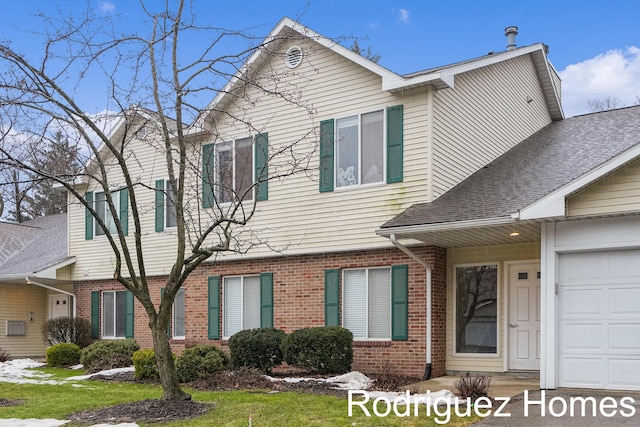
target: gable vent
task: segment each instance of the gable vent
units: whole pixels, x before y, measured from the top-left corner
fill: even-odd
[[[302,51],[300,47],[296,46],[292,46],[287,50],[285,58],[286,65],[290,68],[296,68],[302,61],[303,56],[302,55]]]

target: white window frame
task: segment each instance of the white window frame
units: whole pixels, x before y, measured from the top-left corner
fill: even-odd
[[[172,312],[171,329],[172,339],[180,340],[184,340],[186,337],[186,292],[184,288],[180,288],[177,292],[172,307]],[[176,302],[180,294],[183,298],[183,303],[181,307],[183,313],[184,321],[184,332],[181,336],[176,334],[177,327],[176,326],[176,320],[178,317],[176,311],[178,305]]]
[[[341,297],[342,301],[341,319],[341,323],[346,329],[345,320],[345,303],[347,302],[345,294],[345,288],[347,287],[345,277],[345,273],[352,271],[365,270],[365,300],[362,304],[366,307],[365,326],[366,333],[364,337],[356,337],[354,334],[354,341],[391,341],[392,339],[392,274],[390,266],[375,266],[373,267],[342,269],[342,275],[341,282],[342,293]],[[388,270],[389,274],[389,290],[388,294],[389,310],[389,317],[388,321],[389,327],[389,336],[384,338],[370,338],[369,336],[369,270],[379,270],[383,269]]]
[[[240,315],[240,330],[232,332],[235,334],[240,331],[256,327],[260,327],[260,325],[247,327],[244,323],[244,314],[245,307],[244,294],[245,280],[249,278],[258,279],[258,292],[256,296],[258,299],[258,306],[260,302],[260,290],[259,286],[260,274],[252,274],[246,275],[227,276],[223,277],[222,296],[222,319],[223,339],[228,339],[232,335],[227,330],[227,317],[228,311],[227,290],[227,286],[238,286],[227,283],[229,279],[240,279]],[[260,316],[258,312],[258,319]]]
[[[127,290],[108,290],[106,291],[102,291],[101,296],[101,339],[126,339],[126,294]],[[113,318],[109,320],[113,323],[113,327],[114,335],[105,335],[105,294],[113,294]],[[125,295],[125,302],[124,311],[121,315],[125,326],[125,333],[121,336],[117,336],[117,320],[118,316],[117,307],[117,293],[121,293]]]
[[[381,107],[367,111],[347,115],[334,119],[335,126],[334,133],[334,172],[333,176],[334,184],[334,189],[338,191],[342,191],[356,188],[383,185],[386,183],[387,166],[386,162],[387,152],[387,119],[386,108]],[[362,116],[378,112],[382,113],[383,128],[382,131],[382,168],[380,181],[369,183],[364,183],[362,167]],[[339,145],[338,126],[338,121],[353,117],[357,117],[358,127],[358,168],[359,174],[356,184],[348,185],[339,185],[338,176],[340,168],[338,164],[339,160],[338,145]]]
[[[220,181],[220,171],[218,158],[219,148],[225,145],[231,145],[232,159],[232,188],[234,198],[238,193],[236,178],[237,154],[236,144],[239,142],[249,140],[251,149],[250,160],[250,171],[251,175],[250,180],[251,189],[242,201],[253,202],[256,196],[255,193],[255,147],[254,138],[249,136],[250,137],[237,137],[226,141],[220,142],[214,144],[214,179],[213,192],[215,200],[217,200],[220,205],[227,205],[238,202],[241,200],[220,201],[220,193],[221,189],[219,185]]]
[[[479,358],[499,358],[501,353],[500,326],[502,317],[500,308],[502,296],[501,293],[501,278],[502,270],[500,262],[481,262],[477,263],[471,263],[457,264],[453,266],[453,271],[452,275],[454,292],[453,299],[453,351],[454,355],[462,357]],[[458,310],[457,303],[458,290],[457,271],[458,268],[476,267],[489,266],[496,268],[496,319],[495,323],[496,329],[496,349],[495,353],[472,353],[458,352],[457,339],[458,322],[457,315]]]
[[[104,209],[103,213],[106,218],[111,218],[111,212],[108,203],[106,199],[106,195],[104,191],[96,191],[94,198],[93,206],[96,213],[99,213],[97,207],[98,199],[98,195],[101,194],[105,195],[104,205]],[[110,190],[111,196],[118,216],[115,218],[113,218],[114,224],[114,230],[111,231],[110,234],[115,234],[118,232],[115,228],[115,219],[119,217],[120,212],[119,211],[121,191]],[[106,236],[99,224],[96,218],[93,222],[94,222],[94,237],[101,237]],[[104,218],[103,221],[106,222]]]

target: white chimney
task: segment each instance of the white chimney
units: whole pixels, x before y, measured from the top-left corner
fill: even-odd
[[[510,26],[506,28],[505,29],[505,35],[508,39],[507,50],[510,51],[515,49],[516,47],[516,43],[515,38],[518,33],[518,27],[516,26]]]

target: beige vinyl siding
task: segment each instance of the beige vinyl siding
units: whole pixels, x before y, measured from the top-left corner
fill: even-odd
[[[281,57],[274,58],[255,73],[287,74],[278,84],[278,89],[307,104],[309,109],[295,107],[279,98],[260,94],[250,87],[237,102],[225,107],[230,114],[218,117],[214,124],[208,123],[212,136],[196,144],[190,158],[195,170],[190,171],[188,197],[198,199],[201,185],[200,170],[201,144],[224,141],[267,132],[271,151],[296,141],[295,154],[297,159],[308,158],[308,172],[269,181],[269,199],[257,203],[257,213],[246,228],[237,230],[238,241],[257,243],[245,257],[257,257],[341,251],[390,246],[388,240],[375,235],[376,228],[411,205],[426,200],[429,172],[427,160],[427,89],[423,88],[392,94],[381,91],[381,78],[311,41],[296,41],[307,55],[300,66],[293,70],[287,69]],[[379,110],[400,104],[404,105],[404,180],[400,183],[389,184],[383,183],[320,194],[318,184],[319,154],[317,150],[319,121]],[[112,277],[115,261],[105,238],[100,236],[91,241],[84,241],[84,208],[77,204],[70,207],[70,255],[78,257],[72,273],[75,280]],[[142,233],[147,276],[168,273],[175,256],[175,237],[170,229],[160,234],[154,231],[154,191],[136,185],[136,198],[146,206],[142,216]],[[166,178],[163,153],[148,144],[134,141],[131,147],[135,152],[135,162],[128,163],[133,175],[152,188],[156,179]],[[278,158],[269,163],[270,174],[289,163],[288,158]],[[242,123],[230,121],[233,116],[242,117],[251,122],[252,130]],[[130,216],[128,242],[133,243],[134,224]],[[205,221],[215,210],[207,209],[199,213]],[[260,84],[273,87],[273,81],[266,79]],[[241,255],[226,255],[230,260]],[[290,46],[284,45],[280,50],[285,51]]]
[[[11,357],[44,357],[46,347],[43,342],[41,329],[47,318],[48,308],[48,296],[46,290],[34,285],[0,283],[0,347],[8,352]],[[26,336],[6,336],[6,330],[7,320],[26,321]],[[34,312],[34,322],[30,321],[30,312]]]
[[[581,216],[600,215],[635,212],[640,212],[640,160],[638,160],[619,171],[586,188],[570,198],[567,203],[567,214],[571,217]]]
[[[547,124],[551,121],[533,63],[529,56],[521,56],[508,61],[502,62],[455,76],[455,89],[446,89],[435,92],[434,100],[433,139],[433,197],[438,197],[480,168],[493,160]]]
[[[506,263],[510,261],[527,261],[540,260],[540,243],[523,243],[517,244],[482,247],[451,248],[447,253],[447,270],[446,333],[446,371],[470,371],[503,372],[505,353],[504,323],[507,309],[504,298],[508,279],[507,274]],[[454,342],[455,332],[454,318],[455,308],[455,266],[459,265],[482,264],[482,263],[493,264],[497,263],[498,269],[498,355],[487,355],[481,354],[468,356],[455,354],[455,346]]]
[[[561,92],[561,81],[560,77],[558,73],[553,66],[549,65],[549,67],[551,74],[552,80],[554,87],[555,94],[557,98],[561,105],[562,98],[561,97],[562,90]]]

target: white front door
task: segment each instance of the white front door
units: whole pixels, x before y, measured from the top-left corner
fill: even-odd
[[[50,297],[49,319],[60,317],[68,317],[70,314],[69,309],[69,296],[62,294],[51,294]]]
[[[509,346],[508,357],[510,370],[540,370],[540,266],[538,262],[533,263],[518,263],[508,264],[508,275],[509,297],[507,333]]]

